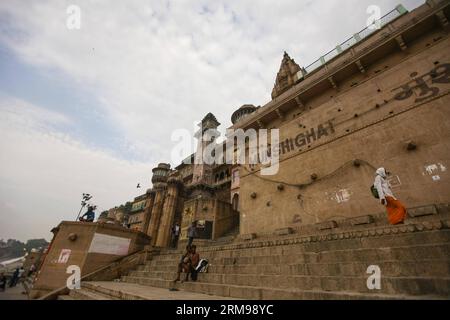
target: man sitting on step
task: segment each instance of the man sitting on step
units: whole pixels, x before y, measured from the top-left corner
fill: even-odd
[[[196,281],[197,279],[197,269],[196,269],[199,264],[200,258],[199,254],[196,251],[196,246],[192,244],[191,249],[190,256],[191,264],[190,268],[191,280]]]
[[[188,277],[192,267],[191,258],[191,246],[187,245],[186,247],[186,251],[182,256],[178,265],[177,276],[177,278],[173,281],[175,282],[180,281],[180,277],[182,272],[186,272],[186,276],[184,281],[188,281]]]

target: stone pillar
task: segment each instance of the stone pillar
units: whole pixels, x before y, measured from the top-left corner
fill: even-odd
[[[147,233],[151,238],[151,242],[150,244],[154,246],[156,243],[158,230],[159,228],[165,195],[167,184],[167,177],[170,170],[170,165],[162,163],[152,170],[153,174],[152,178],[153,188],[156,193],[154,199],[149,223]]]
[[[166,191],[164,186],[160,185],[154,188],[156,192],[154,203],[152,209],[148,228],[147,233],[151,238],[151,242],[150,244],[154,246],[156,242],[160,221],[161,216],[163,207],[165,192]]]
[[[181,181],[176,178],[169,178],[167,185],[167,189],[166,198],[164,202],[163,211],[158,231],[158,234],[156,242],[156,247],[167,247],[170,245],[171,237],[171,231],[177,207],[178,198]]]
[[[154,203],[156,192],[152,189],[148,189],[146,193],[147,193],[147,205],[145,209],[144,220],[144,222],[142,230],[145,234],[147,232],[150,222],[152,210]]]

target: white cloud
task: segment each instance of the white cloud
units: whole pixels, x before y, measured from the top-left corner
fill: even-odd
[[[7,99],[0,100],[0,131],[2,135],[0,142],[0,210],[0,237],[26,239],[33,237],[50,237],[49,230],[63,220],[74,220],[80,204],[82,192],[94,194],[93,202],[99,206],[98,213],[127,201],[138,195],[135,184],[140,181],[144,188],[150,185],[151,168],[147,164],[122,161],[103,151],[91,149],[61,132],[52,130],[53,125],[61,122],[68,123],[65,117],[15,99]]]
[[[287,51],[300,65],[305,66],[362,28],[367,20],[366,8],[375,2],[371,0],[276,1],[269,0],[199,1],[106,1],[56,0],[40,1],[0,1],[0,43],[7,46],[22,60],[44,73],[49,69],[72,80],[81,92],[89,91],[100,103],[99,109],[124,136],[120,141],[149,165],[118,160],[107,152],[93,149],[67,135],[61,127],[78,125],[58,112],[52,113],[9,97],[0,110],[1,154],[0,185],[1,235],[36,236],[63,218],[70,218],[75,214],[81,192],[92,192],[96,197],[96,201],[104,209],[132,198],[134,184],[150,175],[151,164],[170,160],[172,130],[180,128],[192,129],[192,122],[200,119],[208,112],[213,112],[224,127],[229,126],[231,113],[244,103],[262,105],[268,102],[283,51]],[[67,30],[66,25],[66,9],[71,3],[81,6],[81,30]],[[391,0],[375,0],[385,13],[394,8],[398,2]],[[406,0],[410,9],[424,1]]]
[[[335,1],[282,1],[275,4],[271,1],[207,1],[69,1],[1,1],[0,12],[9,17],[10,26],[15,32],[1,33],[0,38],[30,64],[58,69],[71,77],[82,86],[91,88],[97,97],[102,97],[104,111],[126,134],[127,142],[136,145],[147,160],[154,162],[169,158],[170,132],[177,128],[190,128],[192,121],[199,119],[211,110],[225,126],[229,126],[231,113],[243,103],[264,104],[270,100],[270,94],[283,50],[287,50],[302,65],[308,64],[340,42],[362,28],[367,18],[366,9],[373,1],[369,0]],[[66,25],[66,9],[69,4],[78,4],[81,9],[81,30],[67,30]],[[390,0],[377,1],[385,13],[397,4]],[[417,4],[418,0],[407,0]]]

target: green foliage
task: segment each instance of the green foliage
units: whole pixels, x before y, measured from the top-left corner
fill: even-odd
[[[132,208],[132,202],[126,202],[126,203],[124,206],[123,204],[119,206],[119,210],[120,208],[126,215],[130,213]]]
[[[100,216],[99,215],[99,219],[101,216],[103,218],[107,217],[108,213],[107,209],[106,211],[101,212]]]
[[[33,249],[43,249],[47,247],[49,243],[44,239],[31,239],[24,243],[18,240],[13,239],[9,239],[5,242],[2,238],[0,241],[0,259],[5,260],[3,259],[15,258],[23,256],[27,252],[31,251]]]

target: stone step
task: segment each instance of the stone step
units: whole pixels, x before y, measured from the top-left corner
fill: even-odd
[[[82,282],[82,287],[85,288],[91,292],[94,292],[99,295],[106,296],[110,298],[110,300],[146,300],[142,296],[124,291],[122,290],[115,290],[104,286],[89,282]]]
[[[417,260],[405,261],[399,261],[395,260],[385,261],[374,261],[346,263],[314,263],[308,264],[304,263],[296,264],[283,264],[279,265],[269,264],[256,264],[228,265],[211,264],[208,269],[208,274],[243,274],[274,275],[308,275],[317,276],[336,275],[349,276],[357,274],[366,274],[368,266],[373,265],[379,266],[383,276],[414,276],[419,275],[426,276],[445,277],[450,274],[450,258],[447,260],[435,259],[416,261]],[[158,265],[154,266],[143,265],[128,274],[131,276],[152,276],[152,274],[162,274],[166,272],[173,274],[177,272],[177,266]]]
[[[72,296],[68,295],[59,295],[57,298],[57,300],[75,300]]]
[[[90,282],[82,282],[82,287],[86,289],[92,290],[102,295],[107,295],[113,299],[134,300],[219,300],[230,299],[230,297],[225,297],[198,293],[186,291],[181,288],[174,291],[164,288],[141,285],[136,283],[129,283],[117,281],[94,281]]]
[[[361,293],[342,290],[338,291],[313,289],[315,290],[307,290],[296,288],[292,289],[284,288],[279,288],[225,284],[197,282],[178,283],[174,285],[172,281],[166,280],[146,278],[128,277],[124,277],[127,282],[150,286],[155,286],[165,288],[171,288],[176,287],[188,291],[244,299],[262,299],[266,300],[281,299],[302,299],[307,300],[344,299],[443,299],[443,297],[435,294],[427,295],[388,294],[380,293],[378,289],[365,293]]]
[[[210,253],[209,252],[203,253],[199,251],[201,258],[206,258],[212,264],[221,264],[225,265],[234,264],[278,264],[310,263],[355,262],[380,261],[395,260],[399,261],[406,260],[414,260],[418,261],[450,256],[450,243],[432,243],[412,246],[406,246],[387,248],[377,248],[371,249],[361,248],[316,252],[303,252],[299,250],[284,250],[280,252],[279,250],[269,250],[261,251],[258,253],[266,255],[257,255],[257,252],[247,251],[238,251],[234,252],[230,251],[227,253],[228,257],[224,257],[220,254]],[[180,260],[181,255],[172,254],[162,258],[157,256],[145,263],[149,266],[164,265],[177,265]]]
[[[415,226],[409,225],[398,227],[391,227],[387,226],[383,228],[360,231],[363,233],[374,234],[371,236],[352,236],[352,234],[357,232],[345,232],[341,234],[334,233],[301,237],[299,235],[269,239],[258,239],[250,241],[223,246],[218,245],[205,247],[198,247],[198,252],[207,252],[212,254],[228,256],[230,252],[237,252],[254,251],[256,256],[260,251],[271,250],[280,253],[288,253],[292,250],[303,252],[335,251],[344,249],[373,248],[390,248],[437,243],[450,243],[450,229],[444,229],[429,231],[419,231],[404,233],[400,231]],[[172,249],[162,249],[158,258],[159,260],[170,259],[171,255],[181,255],[185,249],[176,250]],[[337,237],[337,239],[321,240],[321,237]],[[391,234],[378,234],[386,231],[384,230],[391,230]]]
[[[253,275],[231,274],[199,274],[198,281],[204,283],[237,285],[252,286],[256,287],[263,283],[275,288],[284,288],[309,290],[318,289],[326,291],[336,291],[341,290],[345,291],[366,292],[370,291],[367,287],[367,279],[369,275],[365,274],[352,276],[299,276],[271,275]],[[381,288],[380,292],[386,294],[406,294],[410,295],[433,294],[450,296],[450,278],[439,277],[393,277],[381,276]],[[172,281],[176,278],[176,273],[165,273],[161,275],[152,274],[152,277],[139,275],[126,277],[125,280],[129,278],[150,279],[155,279]]]
[[[75,300],[111,300],[111,297],[101,294],[98,292],[92,292],[91,290],[87,290],[87,289],[83,287],[79,289],[75,289],[71,290],[69,295]]]
[[[260,240],[256,239],[251,241],[223,246],[218,245],[209,247],[197,247],[198,251],[212,252],[222,254],[231,251],[251,251],[278,250],[280,254],[285,249],[295,247],[303,252],[334,251],[343,249],[397,247],[418,245],[430,243],[446,243],[450,242],[450,229],[441,229],[443,230],[426,231],[418,232],[382,235],[376,235],[368,237],[358,237],[338,239],[328,240],[320,240],[321,235],[302,237],[287,238],[279,237],[274,239]],[[174,250],[162,249],[159,256],[162,260],[167,255],[176,254],[180,254],[185,250]],[[329,234],[328,237],[337,237],[337,234]],[[376,234],[376,230],[369,230],[368,233],[372,232]]]
[[[420,274],[426,276],[445,276],[450,274],[450,260],[434,259],[426,259],[422,260],[407,260],[403,261],[393,260],[369,260],[365,262],[303,263],[277,264],[235,264],[227,265],[210,263],[208,270],[209,273],[219,273],[260,274],[277,274],[292,275],[296,274],[305,275],[325,275],[331,273],[337,273],[345,275],[349,275],[366,271],[369,265],[378,265],[385,275],[396,276],[403,276]],[[176,263],[171,265],[141,265],[134,271],[144,271],[149,272],[153,271],[168,272],[177,272],[177,267]]]

